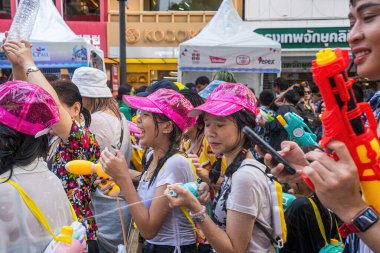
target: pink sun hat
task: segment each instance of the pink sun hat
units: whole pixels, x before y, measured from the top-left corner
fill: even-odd
[[[258,107],[258,103],[256,98],[252,91],[243,84],[237,83],[223,83],[214,90],[210,95],[204,104],[201,105],[192,110],[189,115],[192,116],[196,116],[204,112],[217,116],[228,116],[243,109],[245,109],[251,112],[255,115],[257,115],[259,111]]]
[[[188,116],[189,112],[194,108],[190,102],[181,94],[173,90],[169,89],[162,88],[145,97],[141,97],[126,95],[123,96],[123,101],[130,106],[134,108],[153,113],[163,114],[173,121],[183,132],[190,127],[196,123],[196,118]]]
[[[59,122],[59,113],[57,105],[51,95],[39,86],[26,82],[17,80],[4,83],[5,84],[0,85],[0,122],[12,129],[25,134],[35,136],[36,138],[47,133],[53,125]]]

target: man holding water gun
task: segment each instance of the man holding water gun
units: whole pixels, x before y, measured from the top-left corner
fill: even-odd
[[[363,199],[359,191],[361,185],[364,197],[371,205],[379,206],[380,202],[379,195],[375,196],[368,193],[369,188],[372,193],[380,190],[377,185],[380,181],[377,175],[372,175],[372,182],[365,179],[371,173],[375,173],[378,165],[372,163],[372,172],[362,169],[361,166],[368,161],[378,160],[378,153],[373,145],[378,145],[378,141],[371,140],[363,145],[374,153],[367,152],[368,159],[362,159],[359,149],[354,150],[359,154],[352,151],[352,144],[347,147],[344,143],[331,139],[321,144],[327,144],[327,148],[334,151],[339,160],[337,161],[321,151],[312,151],[305,155],[294,142],[282,142],[280,153],[295,166],[298,172],[294,175],[286,174],[282,164],[273,165],[269,154],[265,155],[267,165],[271,168],[271,172],[283,182],[296,182],[302,179],[302,172],[311,181],[319,198],[324,205],[338,215],[346,225],[346,231],[354,233],[346,243],[345,252],[380,252],[380,242],[379,237],[380,231],[379,208],[371,208]],[[350,0],[350,12],[349,17],[351,28],[348,41],[352,51],[359,76],[375,80],[380,79],[380,32],[378,28],[380,24],[380,0]],[[345,122],[347,129],[351,127],[354,131],[358,131],[357,136],[363,136],[355,126],[362,126],[365,135],[370,127],[370,133],[376,132],[376,123],[363,128],[360,121],[360,114],[349,114],[352,103],[347,106],[346,110],[339,111],[350,120]],[[336,87],[340,85],[335,78],[328,79],[334,89],[335,96],[331,96],[330,102],[336,100],[339,108],[343,103],[338,98],[351,95],[346,91]],[[355,249],[351,239],[357,236],[362,240]],[[360,137],[351,141],[364,142]],[[339,133],[333,132],[330,136],[334,135],[339,137]],[[343,83],[350,82],[344,78]],[[336,115],[340,114],[336,112],[330,111]],[[344,139],[345,135],[340,138],[333,139]],[[368,189],[368,182],[372,184]],[[360,108],[359,113],[365,110]],[[358,172],[362,175],[359,179]]]

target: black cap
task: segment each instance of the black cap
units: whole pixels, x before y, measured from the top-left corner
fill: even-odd
[[[149,95],[162,88],[171,89],[177,91],[179,91],[179,88],[172,82],[168,80],[162,80],[154,83],[149,86],[148,87],[145,92],[143,92],[137,93],[137,96],[141,97],[145,97]]]

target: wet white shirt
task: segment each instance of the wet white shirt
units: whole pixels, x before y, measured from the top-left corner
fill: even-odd
[[[16,188],[8,183],[0,183],[0,252],[19,253],[38,253],[43,252],[48,245],[52,238],[48,232],[33,215],[24,202]],[[73,221],[67,197],[61,182],[52,172],[48,170],[46,163],[41,159],[36,159],[33,163],[24,167],[15,167],[13,171],[12,180],[19,184],[24,190],[35,202],[47,219],[54,233],[59,234],[62,226],[70,225]],[[9,177],[9,171],[0,175],[0,178]]]

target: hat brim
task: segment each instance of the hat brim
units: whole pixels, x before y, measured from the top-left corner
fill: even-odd
[[[211,101],[207,102],[200,106],[199,106],[194,109],[190,111],[189,115],[190,117],[197,116],[203,113],[204,112],[217,116],[228,116],[243,109],[245,107],[230,102],[222,101]]]
[[[155,104],[146,97],[139,97],[135,96],[125,95],[121,98],[123,98],[123,102],[131,107],[145,111],[153,113],[157,113],[162,114],[164,113],[159,109],[157,105]]]
[[[83,86],[79,86],[77,85],[78,88],[82,97],[99,98],[109,98],[113,97],[111,92],[109,88],[107,87],[97,87]]]

